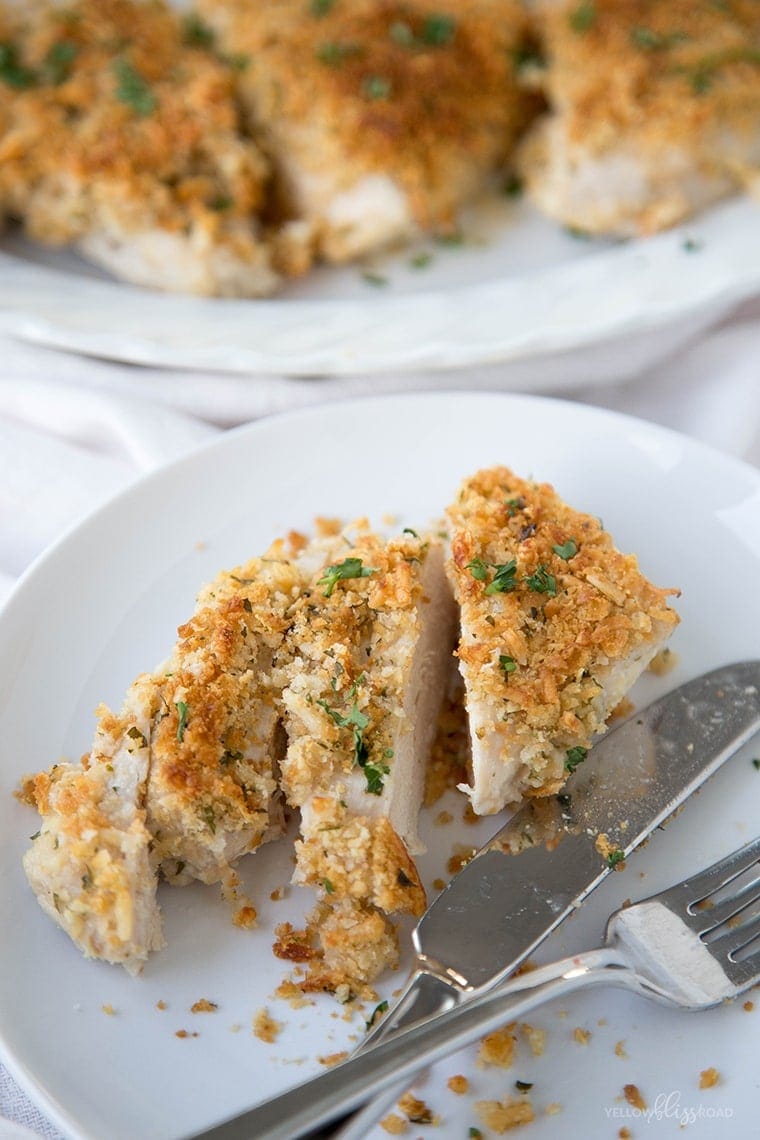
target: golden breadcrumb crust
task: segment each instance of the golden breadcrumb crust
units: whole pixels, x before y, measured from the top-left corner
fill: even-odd
[[[506,156],[517,133],[524,124],[530,100],[517,88],[513,54],[525,35],[526,17],[515,0],[467,0],[451,5],[434,0],[364,0],[309,5],[302,0],[207,0],[202,8],[229,49],[247,53],[251,62],[241,75],[241,88],[256,121],[264,130],[276,163],[293,160],[318,173],[329,171],[337,187],[349,185],[366,173],[388,174],[403,187],[416,220],[423,226],[451,227],[458,202],[454,181],[472,190],[492,168]],[[293,127],[299,128],[297,148],[293,148]]]
[[[461,609],[463,633],[457,653],[466,673],[468,706],[483,701],[512,740],[528,745],[537,740],[552,740],[566,748],[590,746],[592,734],[601,728],[594,702],[603,690],[594,673],[621,661],[677,624],[678,618],[666,601],[677,590],[657,589],[641,574],[635,556],[620,553],[598,519],[568,507],[550,485],[522,480],[505,467],[494,467],[467,479],[448,513],[453,528],[450,570]],[[524,789],[527,794],[549,794],[559,789],[566,774]],[[508,588],[495,591],[498,571],[514,560],[513,572],[501,571]]]
[[[32,235],[49,242],[65,242],[88,232],[94,210],[115,209],[125,227],[143,228],[147,223],[183,235],[191,225],[243,257],[252,251],[254,234],[247,220],[261,208],[269,166],[252,140],[243,140],[235,92],[235,69],[217,56],[165,3],[134,0],[73,0],[69,3],[8,8],[0,14],[0,37],[15,61],[10,80],[0,83],[0,185],[12,211],[25,216]],[[56,193],[63,199],[72,185],[87,191],[86,203],[78,211],[55,208]]]

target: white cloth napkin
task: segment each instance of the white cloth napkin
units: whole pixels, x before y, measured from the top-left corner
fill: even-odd
[[[279,377],[239,377],[155,370],[80,358],[0,338],[0,604],[31,561],[86,514],[142,474],[198,446],[228,426],[287,409],[358,394],[447,388],[537,390],[615,409],[669,426],[760,466],[760,301],[755,301],[699,336],[692,331],[649,333],[645,343],[602,346],[584,358],[578,356],[436,374],[290,380]],[[58,1135],[0,1066],[0,1115],[49,1137]]]

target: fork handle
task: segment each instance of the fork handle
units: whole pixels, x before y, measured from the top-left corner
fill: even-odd
[[[292,1140],[356,1108],[370,1096],[384,1091],[405,1081],[427,1065],[437,1061],[508,1021],[519,1017],[544,1002],[578,989],[604,983],[638,988],[638,979],[613,946],[571,957],[519,977],[506,984],[400,1032],[387,1041],[354,1056],[333,1069],[233,1119],[195,1135],[194,1140]]]

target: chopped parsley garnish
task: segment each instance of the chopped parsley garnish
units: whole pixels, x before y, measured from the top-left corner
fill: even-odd
[[[323,881],[323,886],[327,894],[331,894],[335,892],[335,887],[329,879],[325,878]]]
[[[483,1134],[481,1130],[477,1127],[471,1126],[468,1130],[468,1136],[469,1140],[482,1140]]]
[[[321,18],[330,13],[334,6],[336,0],[310,0],[310,13],[317,18]]]
[[[513,658],[509,655],[501,654],[499,657],[499,666],[503,671],[506,678],[517,669],[517,665]]]
[[[389,284],[389,279],[382,275],[371,272],[364,272],[362,275],[362,279],[368,284],[374,287],[382,288]]]
[[[448,233],[441,233],[434,236],[435,242],[440,245],[452,247],[458,247],[463,245],[465,240],[464,235],[461,231],[453,231]]]
[[[244,754],[240,751],[227,749],[223,753],[220,762],[221,766],[226,766],[244,759]]]
[[[17,90],[21,90],[34,86],[36,82],[36,75],[30,68],[26,67],[20,62],[16,46],[8,42],[0,44],[0,81]]]
[[[230,67],[235,70],[241,72],[245,71],[248,67],[250,62],[250,57],[244,53],[220,53],[219,58]]]
[[[213,835],[216,833],[216,819],[213,806],[210,804],[200,805],[199,813]]]
[[[486,580],[488,572],[488,564],[478,557],[466,564],[466,569],[470,570],[472,577],[479,581],[483,581]]]
[[[573,773],[576,769],[586,758],[589,750],[581,746],[576,746],[567,750],[564,768],[569,773]]]
[[[512,56],[515,70],[520,72],[523,68],[534,67],[544,68],[546,64],[546,60],[539,46],[535,44],[529,44],[513,49]]]
[[[634,45],[645,50],[654,51],[659,51],[667,49],[676,44],[682,42],[688,38],[685,33],[676,31],[668,34],[659,33],[645,26],[638,26],[631,29],[630,40]]]
[[[744,62],[760,66],[760,49],[749,47],[735,47],[706,56],[691,69],[685,68],[677,68],[676,70],[686,74],[690,81],[692,89],[696,94],[702,94],[710,89],[716,72],[722,67],[729,64]]]
[[[515,1080],[515,1085],[516,1089],[521,1092],[527,1092],[533,1088],[533,1082],[527,1082],[519,1080]]]
[[[525,584],[531,589],[537,592],[546,594],[552,597],[556,597],[557,592],[556,581],[555,577],[549,572],[543,564],[539,564],[534,573],[525,577]]]
[[[115,93],[117,99],[127,105],[140,117],[146,117],[154,112],[157,106],[157,99],[145,80],[126,58],[122,57],[113,62],[112,69],[117,82]]]
[[[572,30],[578,33],[584,33],[589,30],[595,25],[597,15],[594,0],[584,0],[568,16],[569,25]]]
[[[702,243],[688,236],[682,243],[682,248],[685,252],[690,253],[701,251],[703,247]]]
[[[419,538],[419,534],[413,529],[409,527],[404,527],[402,531],[403,534],[409,534],[415,538]]]
[[[436,46],[445,46],[453,41],[456,31],[456,22],[454,18],[445,14],[437,14],[433,13],[426,18],[422,27],[420,38],[425,45]]]
[[[328,66],[339,67],[348,59],[361,54],[362,50],[361,46],[355,43],[347,42],[328,41],[319,45],[316,54],[319,61]]]
[[[366,790],[367,794],[381,795],[384,787],[384,776],[388,774],[390,770],[388,766],[383,763],[366,761],[360,763],[365,775],[367,783]]]
[[[315,702],[322,707],[339,727],[352,729],[354,741],[354,763],[359,766],[364,767],[367,760],[367,750],[363,739],[363,735],[370,722],[368,716],[360,711],[355,700],[347,716],[334,709],[324,700],[319,700]]]
[[[422,251],[412,256],[409,260],[410,267],[417,270],[426,268],[433,262],[433,254],[426,251]]]
[[[576,543],[572,538],[567,540],[564,544],[558,545],[554,545],[552,549],[556,555],[566,561],[572,558],[577,554],[578,548]]]
[[[751,762],[753,766],[756,770],[760,771],[760,758],[753,758]]]
[[[412,28],[406,21],[394,21],[389,28],[389,36],[393,42],[402,47],[411,48],[415,46],[416,38]]]
[[[187,46],[200,47],[212,47],[215,41],[215,32],[196,12],[186,14],[182,24],[183,41]]]
[[[136,726],[132,726],[127,731],[127,736],[132,739],[138,742],[139,746],[143,748],[147,746],[147,742],[144,735]]]
[[[40,835],[41,831],[39,830],[32,835],[28,838],[32,841],[36,840]]]
[[[44,77],[57,86],[64,82],[70,76],[74,60],[79,52],[77,46],[69,42],[61,41],[52,45],[46,54],[43,66]]]
[[[341,563],[326,567],[322,577],[318,580],[317,585],[325,585],[324,596],[330,597],[337,583],[344,580],[366,578],[376,571],[372,567],[364,567],[361,559],[354,557],[348,557]]]
[[[515,198],[520,197],[523,191],[523,180],[516,174],[511,174],[506,180],[503,186],[502,191],[506,197]]]
[[[512,559],[504,564],[492,564],[495,571],[494,578],[484,591],[486,595],[509,592],[517,588],[517,583],[515,578],[516,572],[516,560]]]
[[[608,853],[606,860],[609,867],[613,869],[625,860],[625,856],[623,851],[619,849],[615,849]]]
[[[229,210],[234,204],[234,200],[229,196],[220,194],[213,198],[209,203],[209,208],[216,212],[223,212]]]
[[[508,516],[511,518],[515,516],[518,510],[523,510],[526,505],[525,501],[521,496],[516,498],[511,498],[504,501],[508,511]]]
[[[570,237],[578,241],[590,241],[592,236],[588,231],[576,226],[569,225],[563,227],[565,233]]]
[[[377,1005],[373,1011],[370,1017],[366,1022],[366,1027],[368,1031],[373,1027],[379,1017],[386,1013],[389,1007],[388,1001],[384,1000]]]
[[[392,91],[392,84],[390,80],[381,76],[373,75],[364,77],[362,84],[362,91],[365,97],[371,100],[384,100],[390,98]]]
[[[188,719],[188,707],[187,703],[183,701],[175,702],[178,715],[178,721],[176,733],[176,738],[179,743],[183,741]]]

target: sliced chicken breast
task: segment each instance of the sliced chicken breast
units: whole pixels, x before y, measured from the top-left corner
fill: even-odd
[[[649,234],[679,222],[743,185],[751,185],[760,164],[760,24],[755,0],[714,3],[709,0],[596,0],[591,4],[573,0],[543,0],[537,6],[536,18],[546,57],[540,80],[551,111],[530,130],[517,159],[529,195],[542,211],[570,227],[593,233],[626,237]]]
[[[361,928],[372,913],[422,912],[426,899],[412,855],[423,850],[417,832],[417,815],[423,799],[426,758],[432,745],[454,640],[455,615],[440,544],[408,533],[386,542],[366,529],[354,537],[316,542],[300,556],[304,567],[311,559],[316,565],[309,586],[294,609],[294,621],[288,635],[288,658],[283,704],[288,746],[282,765],[282,785],[290,803],[300,808],[302,838],[297,844],[295,881],[310,884],[335,911],[329,928],[344,929],[344,941],[337,935],[322,944],[335,977],[341,976],[341,946],[348,950],[348,931]],[[356,944],[342,970],[355,979],[369,981],[384,963],[375,939],[360,967]],[[387,952],[395,957],[395,941],[383,935]]]
[[[257,145],[243,135],[235,92],[235,67],[215,54],[208,30],[194,17],[182,18],[161,0],[73,0],[69,3],[14,5],[3,10],[5,68],[0,69],[0,196],[33,238],[51,245],[74,245],[83,255],[126,281],[159,289],[230,296],[267,295],[282,282],[258,219],[264,200],[270,167]]]
[[[483,187],[484,179],[505,160],[525,119],[529,100],[517,85],[514,59],[525,33],[526,17],[516,0],[466,0],[442,5],[439,0],[276,0],[203,0],[200,11],[216,30],[225,50],[246,53],[247,65],[240,75],[241,92],[256,132],[275,166],[283,215],[308,220],[316,230],[320,252],[331,261],[342,261],[426,231],[452,232],[461,206]]]
[[[621,554],[597,518],[578,512],[563,502],[551,486],[520,479],[505,467],[484,470],[465,481],[448,514],[452,530],[449,572],[461,612],[461,635],[458,654],[464,685],[472,748],[470,785],[462,785],[478,815],[494,813],[526,796],[542,796],[557,792],[585,755],[595,735],[605,730],[606,720],[675,628],[679,618],[667,603],[667,596],[678,591],[655,588],[640,571],[635,556]]]
[[[163,946],[161,919],[156,899],[157,878],[146,821],[145,800],[149,766],[151,727],[160,702],[158,686],[147,674],[133,683],[118,716],[101,705],[93,749],[80,765],[61,763],[27,781],[27,795],[39,810],[43,823],[23,861],[27,877],[44,911],[69,935],[85,956],[123,965],[131,974],[139,971],[150,952]]]

